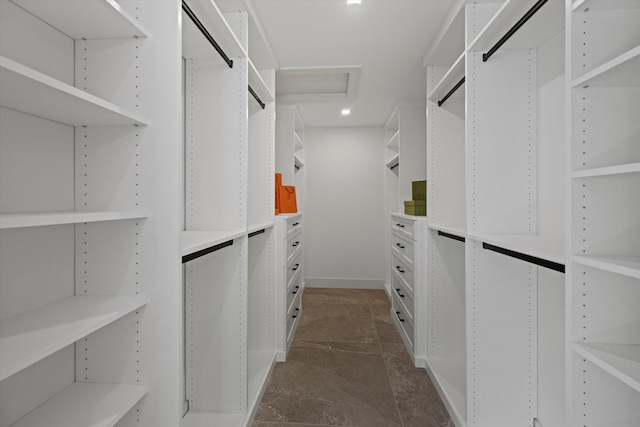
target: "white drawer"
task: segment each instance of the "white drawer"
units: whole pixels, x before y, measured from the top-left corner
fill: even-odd
[[[396,323],[400,325],[400,333],[403,334],[413,352],[414,334],[414,328],[412,323],[403,306],[398,300],[397,296],[393,295],[392,302],[392,311],[391,315],[394,316]]]
[[[302,217],[301,215],[293,218],[288,219],[287,222],[287,230],[286,235],[287,237],[298,231],[302,229]]]
[[[403,281],[394,273],[391,278],[392,291],[398,299],[407,313],[413,323],[414,315],[414,299],[412,294],[407,288]]]
[[[300,293],[302,281],[302,275],[298,274],[294,279],[290,285],[287,290],[286,301],[286,312],[290,312],[293,303],[298,294]]]
[[[286,282],[288,288],[291,282],[297,271],[301,268],[302,259],[301,253],[299,253],[287,264],[286,278]]]
[[[403,256],[407,262],[413,266],[414,258],[414,246],[413,241],[403,236],[398,232],[394,230],[391,234],[392,249]]]
[[[300,293],[298,293],[293,305],[292,309],[288,312],[287,317],[287,325],[286,329],[287,343],[288,345],[293,337],[293,333],[295,328],[295,326],[299,319],[302,311]]]
[[[392,230],[397,231],[406,236],[412,240],[415,240],[414,235],[414,221],[400,217],[396,216],[392,216],[391,220]]]
[[[288,262],[292,257],[302,246],[302,235],[301,230],[296,230],[295,234],[293,234],[286,239],[286,258]]]
[[[392,256],[392,270],[399,275],[402,279],[413,296],[414,293],[414,273],[413,268],[406,263],[400,256],[393,253]]]

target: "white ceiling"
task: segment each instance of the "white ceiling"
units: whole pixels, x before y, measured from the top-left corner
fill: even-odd
[[[348,5],[346,0],[250,0],[256,17],[278,62],[278,69],[328,67],[348,67],[361,66],[356,100],[332,98],[296,103],[306,127],[347,126],[382,126],[387,121],[397,101],[425,100],[426,86],[425,70],[422,64],[424,55],[440,25],[447,15],[454,0],[362,0],[361,5]],[[352,108],[351,116],[342,117],[340,113],[342,108]]]

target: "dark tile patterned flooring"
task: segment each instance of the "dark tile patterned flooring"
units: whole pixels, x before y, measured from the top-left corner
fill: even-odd
[[[317,427],[337,426],[360,427],[448,427],[453,425],[432,383],[424,370],[415,368],[390,317],[390,303],[384,290],[329,289],[305,288],[302,315],[286,363],[277,363],[256,415],[253,427]]]

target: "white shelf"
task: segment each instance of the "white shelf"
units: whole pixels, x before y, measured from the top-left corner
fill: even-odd
[[[148,386],[87,383],[76,382],[63,390],[14,424],[13,427],[32,427],[75,426],[108,427],[115,426],[120,419],[136,404],[146,395],[149,390]]]
[[[451,11],[426,54],[423,61],[423,66],[433,65],[438,66],[446,66],[452,64],[456,59],[460,52],[463,52],[465,47],[465,10],[466,0],[456,0],[451,7]]]
[[[571,174],[573,178],[579,178],[602,177],[631,173],[636,173],[640,172],[640,163],[634,163],[632,164],[620,165],[616,166],[597,168],[575,171]]]
[[[590,10],[613,10],[636,9],[640,8],[640,2],[637,0],[575,0],[572,5],[572,10],[576,12],[584,12],[587,8]]]
[[[304,164],[298,155],[294,155],[294,162],[295,168],[296,170],[301,168],[304,167]]]
[[[231,28],[216,4],[212,1],[199,1],[191,0],[186,3],[219,46],[230,59],[237,58],[246,58],[247,54],[233,32]],[[207,59],[218,58],[222,59],[214,47],[183,11],[182,14],[182,56],[189,59]]]
[[[244,230],[215,230],[213,231],[182,231],[180,236],[181,240],[181,255],[184,256],[189,255],[204,249],[244,236],[247,232]]]
[[[465,426],[467,417],[466,404],[467,395],[466,390],[466,360],[462,359],[429,358],[428,361],[430,368],[442,393],[447,398],[443,400],[454,417]]]
[[[629,256],[625,257],[621,256],[574,256],[573,261],[579,264],[599,269],[610,272],[640,279],[640,256],[633,257]]]
[[[145,298],[112,297],[104,296],[73,296],[4,320],[0,322],[0,381],[18,372],[23,369],[141,307],[149,301]]]
[[[12,1],[73,39],[98,39],[147,37],[147,33],[136,20],[132,17],[114,0],[60,0],[52,1],[30,0],[12,0]],[[65,13],[60,11],[73,11],[73,13]]]
[[[551,1],[544,4],[500,49],[505,50],[517,50],[534,48],[541,45],[559,32],[564,28],[564,1]],[[493,17],[470,44],[468,48],[469,51],[486,51],[492,48],[518,20],[524,16],[534,3],[533,1],[512,0],[506,0]]]
[[[12,214],[0,214],[0,229],[4,229],[30,227],[56,225],[73,224],[132,219],[143,219],[148,217],[148,214],[139,212],[91,212],[70,211],[66,212],[50,212],[34,213]]]
[[[576,353],[583,357],[632,388],[636,391],[640,393],[640,345],[608,344],[581,343],[581,344],[574,343],[573,348]]]
[[[598,67],[571,82],[573,87],[587,86],[602,87],[619,87],[640,86],[640,46],[637,46],[632,49]]]
[[[453,227],[440,224],[435,224],[431,223],[427,225],[429,229],[437,231],[440,231],[454,235],[459,237],[466,238],[466,233],[465,229],[457,227]]]
[[[386,163],[386,167],[391,168],[389,169],[395,168],[398,164],[399,166],[399,154],[396,154]]]
[[[236,427],[240,427],[244,425],[245,415],[236,413],[220,413],[197,411],[189,411],[182,420],[180,427],[209,427],[213,426]]]
[[[261,387],[266,387],[267,378],[275,361],[275,350],[248,350],[248,394],[250,402],[256,400],[256,404],[260,405],[257,396],[261,392]]]
[[[399,131],[395,131],[391,138],[389,140],[386,145],[386,149],[387,148],[393,151],[398,152],[399,148]]]
[[[428,99],[434,102],[440,101],[465,75],[465,59],[466,55],[464,51],[447,72],[429,95]],[[464,88],[458,88],[454,94],[452,94],[452,98],[464,98]]]
[[[565,264],[564,239],[562,238],[533,235],[498,235],[476,234],[469,234],[469,237],[477,241],[484,242],[506,249],[545,260],[560,264]]]
[[[3,83],[0,87],[0,101],[2,106],[26,113],[73,126],[146,125],[146,120],[134,113],[32,69],[0,55],[0,79]]]

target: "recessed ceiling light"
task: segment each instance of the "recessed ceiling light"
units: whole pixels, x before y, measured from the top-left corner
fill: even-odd
[[[347,4],[361,4],[361,0],[347,0]]]
[[[345,116],[350,115],[351,111],[350,109],[342,109],[341,114],[343,116]]]

